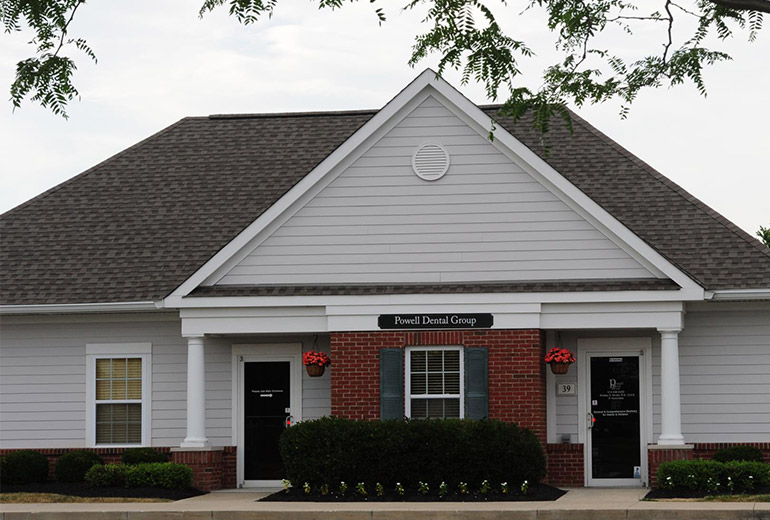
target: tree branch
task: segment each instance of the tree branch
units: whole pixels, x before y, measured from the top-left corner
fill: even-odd
[[[766,0],[710,0],[712,3],[738,10],[751,10],[766,13],[770,13],[770,1]]]

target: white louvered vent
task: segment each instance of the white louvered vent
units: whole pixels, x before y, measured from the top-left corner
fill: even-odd
[[[422,145],[417,149],[412,158],[412,167],[417,176],[427,181],[433,181],[439,179],[447,172],[450,162],[448,153],[441,145],[434,143],[427,143]]]

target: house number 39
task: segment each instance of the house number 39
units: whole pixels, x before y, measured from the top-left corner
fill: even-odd
[[[559,383],[557,386],[557,395],[576,395],[577,387],[576,383]]]

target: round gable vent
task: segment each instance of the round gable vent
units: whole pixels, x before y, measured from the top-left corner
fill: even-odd
[[[412,167],[417,176],[427,181],[433,181],[439,179],[447,172],[450,162],[448,153],[441,145],[434,143],[427,143],[419,147],[414,154],[412,158]]]

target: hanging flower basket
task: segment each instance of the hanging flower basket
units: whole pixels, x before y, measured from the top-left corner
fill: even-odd
[[[312,377],[319,377],[323,375],[325,371],[325,367],[331,365],[331,360],[327,354],[323,352],[311,351],[303,353],[303,363],[309,376]]]
[[[554,347],[547,353],[544,359],[545,362],[550,364],[551,370],[553,374],[558,374],[560,375],[568,373],[569,366],[576,361],[575,355],[567,349],[558,347]]]

